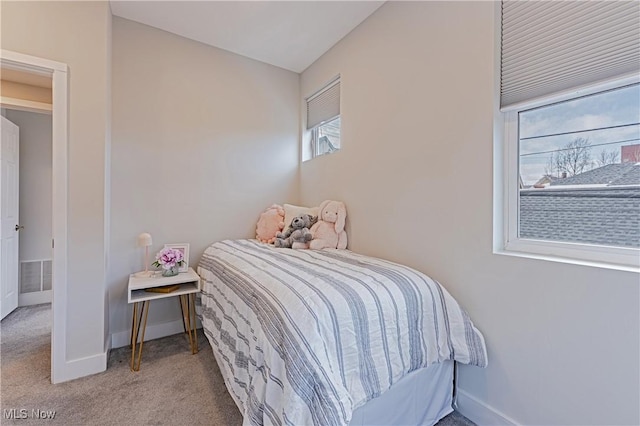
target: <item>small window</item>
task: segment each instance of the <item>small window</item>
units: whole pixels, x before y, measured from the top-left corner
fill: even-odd
[[[307,131],[310,132],[310,138],[302,138],[309,141],[310,147],[311,158],[335,152],[341,148],[340,126],[341,122],[340,117],[340,79],[338,77],[315,94],[306,99],[307,109]]]

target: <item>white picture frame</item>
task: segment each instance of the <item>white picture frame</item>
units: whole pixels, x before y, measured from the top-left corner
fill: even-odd
[[[184,264],[179,267],[179,273],[187,272],[189,267],[189,243],[176,243],[172,244],[165,244],[163,248],[172,248],[181,251],[183,255]]]

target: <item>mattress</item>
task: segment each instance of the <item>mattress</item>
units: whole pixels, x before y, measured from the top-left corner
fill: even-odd
[[[213,244],[205,251],[197,270],[203,280],[201,315],[204,331],[212,347],[229,391],[239,408],[247,425],[348,425],[358,408],[382,396],[409,375],[428,366],[450,360],[484,367],[488,361],[483,337],[460,306],[439,283],[425,275],[405,266],[345,250],[300,250],[280,249],[252,240],[228,240]]]

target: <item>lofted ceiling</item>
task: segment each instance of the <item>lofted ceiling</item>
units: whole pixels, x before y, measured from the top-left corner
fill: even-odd
[[[132,1],[110,0],[113,15],[148,25],[194,40],[299,73],[305,69],[382,5],[383,1]]]

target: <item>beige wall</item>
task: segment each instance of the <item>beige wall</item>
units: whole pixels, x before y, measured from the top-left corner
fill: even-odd
[[[492,151],[494,83],[494,4],[490,2],[388,2],[301,75],[301,96],[310,94],[334,75],[341,73],[342,150],[301,164],[301,202],[312,206],[326,198],[345,200],[348,209],[350,249],[409,264],[439,280],[462,303],[486,337],[490,355],[488,369],[460,368],[460,390],[521,424],[639,424],[639,290],[637,274],[495,255],[492,251]]]
[[[51,115],[20,111],[7,110],[6,118],[15,124],[19,126],[20,142],[20,181],[19,206],[20,224],[25,227],[20,233],[19,260],[23,261],[51,259],[52,253],[51,245],[52,231],[52,122]]]
[[[105,264],[104,260],[105,147],[109,126],[108,111],[110,100],[107,83],[110,66],[108,59],[109,28],[112,22],[108,2],[20,2],[2,1],[1,6],[1,47],[5,49],[65,63],[69,66],[69,124],[68,177],[69,181],[68,220],[68,258],[66,355],[67,361],[80,360],[103,355],[105,350],[104,311]]]
[[[152,234],[151,258],[166,243],[190,243],[190,264],[195,266],[206,247],[218,239],[253,237],[259,213],[271,204],[296,201],[298,164],[299,75],[128,20],[113,18],[113,116],[111,200],[111,238],[109,286],[110,291],[111,327],[115,346],[126,344],[131,320],[126,294],[128,275],[143,269],[143,251],[135,246],[137,234],[145,231]],[[177,300],[155,301],[149,315],[149,333],[168,323],[181,325]]]

